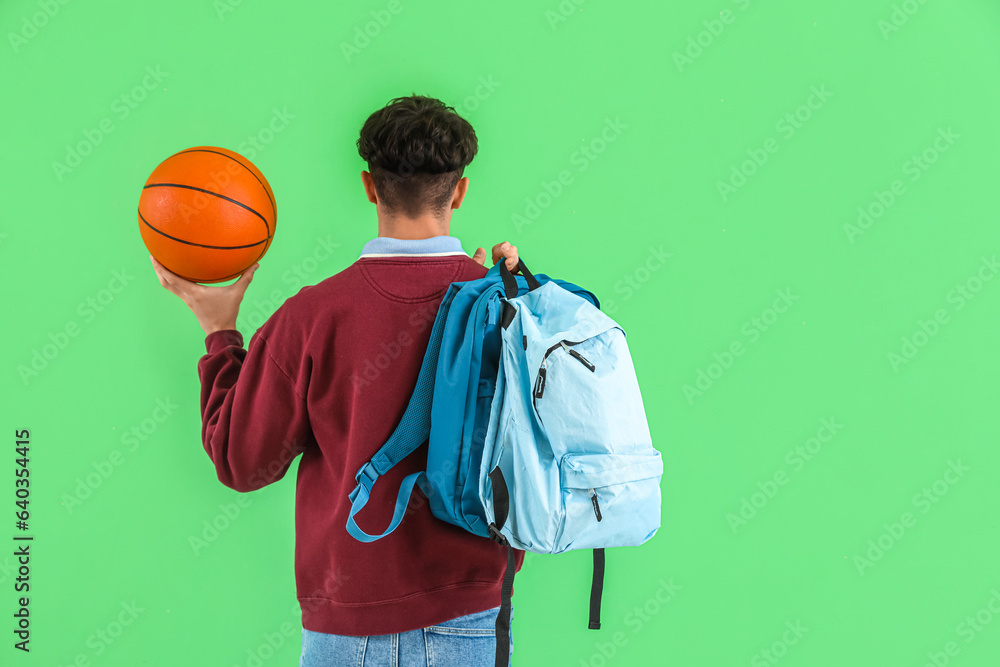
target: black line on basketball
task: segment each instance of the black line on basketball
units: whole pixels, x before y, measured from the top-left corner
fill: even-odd
[[[255,258],[255,262],[258,262],[259,260],[263,255],[266,251],[268,247],[266,243],[262,247],[260,253],[256,259]],[[267,237],[269,238],[265,240],[268,240],[272,237]]]
[[[261,185],[272,206],[272,211],[276,219],[276,205],[268,189],[264,184],[257,176],[252,169],[240,161],[227,154],[212,150],[199,148],[182,151],[178,154],[193,152],[210,152],[230,159],[244,167]]]
[[[267,242],[270,237],[264,239],[260,241],[251,244],[235,246],[222,246],[202,244],[192,242],[174,237],[158,229],[149,223],[144,217],[139,209],[138,214],[141,220],[152,230],[170,239],[184,244],[211,249],[241,249],[253,247]]]
[[[244,208],[258,217],[264,222],[268,237],[271,236],[270,228],[265,218],[259,213],[247,205],[241,202],[217,193],[190,185],[170,183],[155,183],[145,185],[143,189],[155,187],[175,187],[199,191],[217,197],[235,204]]]

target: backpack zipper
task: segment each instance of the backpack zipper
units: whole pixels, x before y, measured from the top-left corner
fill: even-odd
[[[544,389],[546,370],[545,363],[543,360],[538,372],[533,393],[533,398],[536,399],[542,397]]]
[[[596,493],[596,492],[593,488],[589,489],[590,498],[591,498],[595,513],[598,522],[602,521],[602,516]]]
[[[549,355],[561,347],[567,350],[571,356],[576,359],[592,372],[596,372],[596,366],[577,351],[568,347],[585,342],[586,339],[579,341],[570,341],[562,340],[551,346],[546,350],[540,365],[533,392],[533,398],[542,398],[545,385],[547,368],[546,363]]]
[[[593,364],[577,351],[568,347],[565,341],[559,341],[563,348],[567,350],[569,354],[577,359],[588,368],[591,372],[595,372],[595,368],[596,368]]]

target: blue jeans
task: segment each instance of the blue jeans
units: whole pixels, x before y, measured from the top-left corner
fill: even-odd
[[[499,607],[463,616],[433,626],[397,634],[354,637],[315,632],[304,629],[299,667],[494,667],[496,654],[495,625]],[[511,652],[513,654],[513,644],[511,631]]]

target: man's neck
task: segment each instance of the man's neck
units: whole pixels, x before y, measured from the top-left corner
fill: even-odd
[[[422,239],[437,236],[450,236],[450,219],[443,219],[428,215],[415,218],[398,217],[392,218],[379,217],[378,224],[378,236],[400,239]]]

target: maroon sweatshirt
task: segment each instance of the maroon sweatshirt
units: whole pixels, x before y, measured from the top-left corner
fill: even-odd
[[[216,331],[205,338],[207,354],[199,360],[203,444],[223,484],[240,492],[253,491],[281,479],[296,456],[301,453],[296,484],[295,519],[295,572],[303,626],[310,631],[356,636],[397,633],[420,628],[498,606],[506,559],[506,548],[434,517],[422,492],[415,488],[401,526],[389,536],[371,543],[358,542],[345,530],[355,473],[390,436],[402,415],[414,388],[437,309],[450,282],[481,278],[487,270],[467,256],[454,236],[408,242],[377,238],[364,249],[402,251],[365,254],[344,270],[291,296],[251,338],[246,350],[238,330]],[[396,494],[404,477],[426,467],[427,443],[377,481],[367,506],[357,516],[358,525],[369,534],[383,533],[392,516]],[[525,554],[517,551],[518,570]],[[453,252],[430,252],[445,247]]]

